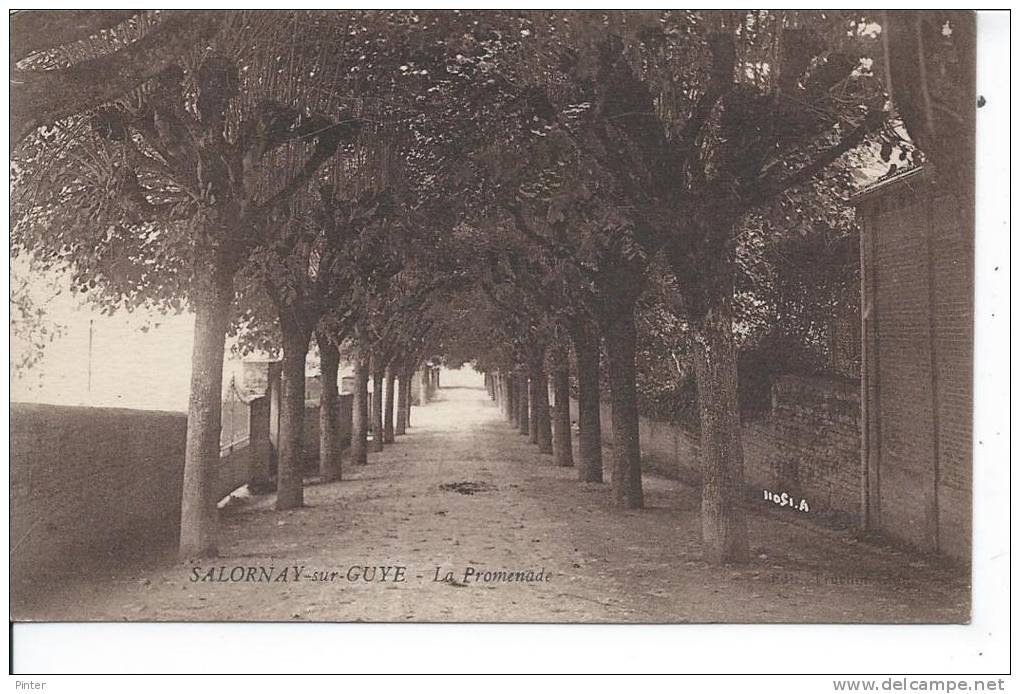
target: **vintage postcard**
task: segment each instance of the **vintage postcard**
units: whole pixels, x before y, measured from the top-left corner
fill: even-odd
[[[967,624],[971,619],[975,283],[975,121],[986,99],[974,87],[979,43],[972,11],[754,10],[21,10],[10,14],[10,254],[11,274],[10,569],[12,622],[326,622]]]

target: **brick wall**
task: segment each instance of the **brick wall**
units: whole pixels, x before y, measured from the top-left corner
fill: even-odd
[[[775,380],[772,387],[772,408],[763,420],[744,423],[742,436],[747,480],[758,489],[785,492],[808,501],[811,515],[844,524],[856,523],[860,513],[860,420],[859,387],[857,383],[843,380],[784,376]]]
[[[840,380],[814,379],[785,376],[773,383],[773,404],[770,412],[761,420],[742,423],[746,483],[755,497],[760,497],[762,488],[807,499],[811,511],[809,515],[822,522],[854,523],[857,519],[860,505],[860,448],[859,393],[857,384]],[[643,469],[695,485],[701,484],[698,434],[678,425],[639,417],[639,437]],[[611,406],[603,401],[601,415],[603,443],[612,445]],[[572,420],[577,420],[577,402],[571,399]]]
[[[921,169],[889,183],[857,200],[863,225],[862,251],[865,304],[865,381],[867,389],[868,489],[869,526],[922,549],[969,560],[971,541],[972,366],[973,350],[973,229],[971,219],[955,196],[935,191]]]
[[[933,325],[938,394],[939,450],[939,549],[949,555],[970,558],[971,525],[973,330],[973,266],[972,229],[962,227],[955,201],[948,196],[933,200],[933,245],[935,306]]]

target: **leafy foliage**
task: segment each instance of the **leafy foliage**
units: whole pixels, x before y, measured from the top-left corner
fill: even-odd
[[[10,322],[11,356],[10,368],[13,376],[27,374],[42,357],[46,347],[64,332],[64,327],[48,317],[46,307],[62,290],[54,278],[45,274],[36,262],[20,263],[16,270],[12,268],[10,288]]]
[[[578,319],[603,319],[637,302],[639,388],[648,410],[686,418],[693,400],[690,341],[707,309],[730,298],[747,399],[757,403],[773,370],[853,370],[833,357],[834,327],[854,315],[857,231],[843,203],[866,149],[892,167],[920,162],[915,142],[935,152],[938,143],[919,129],[937,127],[966,83],[968,23],[963,15],[904,16],[844,11],[373,11],[194,14],[194,41],[166,54],[151,75],[121,79],[117,93],[35,129],[18,144],[12,159],[12,254],[28,253],[44,269],[68,268],[74,288],[114,308],[182,311],[193,304],[201,253],[225,254],[236,273],[233,327],[240,351],[278,349],[280,318],[293,317],[308,331],[325,330],[339,343],[355,331],[395,359],[446,351],[448,359],[503,367],[520,363],[539,337],[561,342]],[[18,69],[33,73],[74,69],[158,43],[176,28],[159,12],[117,14],[73,26],[74,43],[37,42],[19,49]],[[922,104],[902,76],[924,64],[935,100]],[[884,42],[905,23],[921,32],[922,44]]]

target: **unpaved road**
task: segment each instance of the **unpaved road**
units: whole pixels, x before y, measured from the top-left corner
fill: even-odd
[[[842,539],[765,516],[751,516],[752,563],[738,568],[711,566],[700,559],[697,491],[672,480],[645,476],[646,508],[638,512],[613,509],[605,486],[577,483],[574,469],[557,468],[504,422],[482,389],[443,388],[439,401],[413,410],[412,430],[360,468],[346,467],[343,482],[308,486],[305,509],[274,512],[271,497],[261,497],[223,513],[221,558],[196,564],[165,563],[96,571],[40,590],[13,615],[15,619],[70,620],[332,621],[669,622],[958,622],[969,619],[968,577],[932,566],[920,557]],[[549,580],[526,582],[475,582],[468,571],[542,572]],[[392,567],[375,569],[375,581],[365,582],[358,567]],[[311,581],[314,572],[325,575],[325,581]]]

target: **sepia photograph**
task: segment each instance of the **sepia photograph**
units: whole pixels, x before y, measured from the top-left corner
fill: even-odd
[[[10,29],[10,615],[11,622],[159,622],[597,624],[970,624],[972,617],[976,119],[990,96],[977,94],[978,14],[959,10],[295,10],[67,10],[11,10]]]

